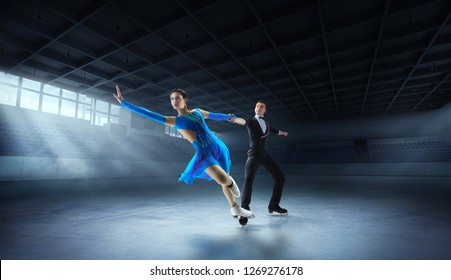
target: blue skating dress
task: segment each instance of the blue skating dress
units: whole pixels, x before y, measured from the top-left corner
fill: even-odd
[[[177,116],[176,119],[175,128],[179,130],[191,130],[196,132],[196,139],[192,144],[196,150],[195,154],[184,171],[179,178],[179,182],[183,181],[188,184],[190,184],[197,178],[202,178],[208,180],[213,180],[205,171],[206,168],[212,165],[219,165],[228,174],[230,170],[231,162],[229,150],[223,142],[213,134],[206,124],[202,112],[196,108],[192,113],[182,116]]]

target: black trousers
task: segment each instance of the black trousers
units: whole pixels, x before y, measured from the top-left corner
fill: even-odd
[[[279,205],[281,199],[283,188],[285,181],[285,177],[282,171],[279,166],[268,154],[261,156],[248,156],[245,167],[245,180],[242,195],[241,203],[241,207],[249,210],[251,208],[249,206],[251,202],[252,188],[256,173],[259,166],[262,165],[272,176],[274,180],[273,190],[271,198],[268,206],[275,206]]]

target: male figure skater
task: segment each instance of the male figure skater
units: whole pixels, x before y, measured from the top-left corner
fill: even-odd
[[[245,209],[250,210],[249,206],[251,202],[252,188],[257,169],[261,165],[273,176],[274,180],[273,192],[268,207],[269,214],[275,212],[281,215],[288,215],[288,210],[281,208],[279,204],[281,199],[285,178],[285,177],[278,164],[267,154],[266,147],[266,139],[269,133],[276,134],[282,136],[287,136],[288,132],[282,131],[270,126],[263,118],[267,110],[265,102],[260,100],[256,103],[255,110],[256,116],[245,121],[239,118],[234,122],[242,125],[246,125],[249,134],[250,146],[248,152],[248,157],[245,166],[245,181],[241,202],[241,207]]]

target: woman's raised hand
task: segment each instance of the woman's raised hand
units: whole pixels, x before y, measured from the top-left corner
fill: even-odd
[[[120,104],[124,99],[118,86],[117,84],[116,86],[116,93],[114,93],[114,96],[118,101]]]

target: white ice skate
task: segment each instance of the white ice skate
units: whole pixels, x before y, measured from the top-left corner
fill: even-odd
[[[241,208],[239,204],[238,203],[233,207],[231,207],[231,212],[233,217],[236,218],[242,218],[240,217],[249,218],[253,218],[255,217],[252,211]]]
[[[231,176],[229,176],[232,181],[232,182],[231,186],[228,186],[229,190],[235,198],[239,198],[240,196],[240,191],[235,181],[234,180]]]

